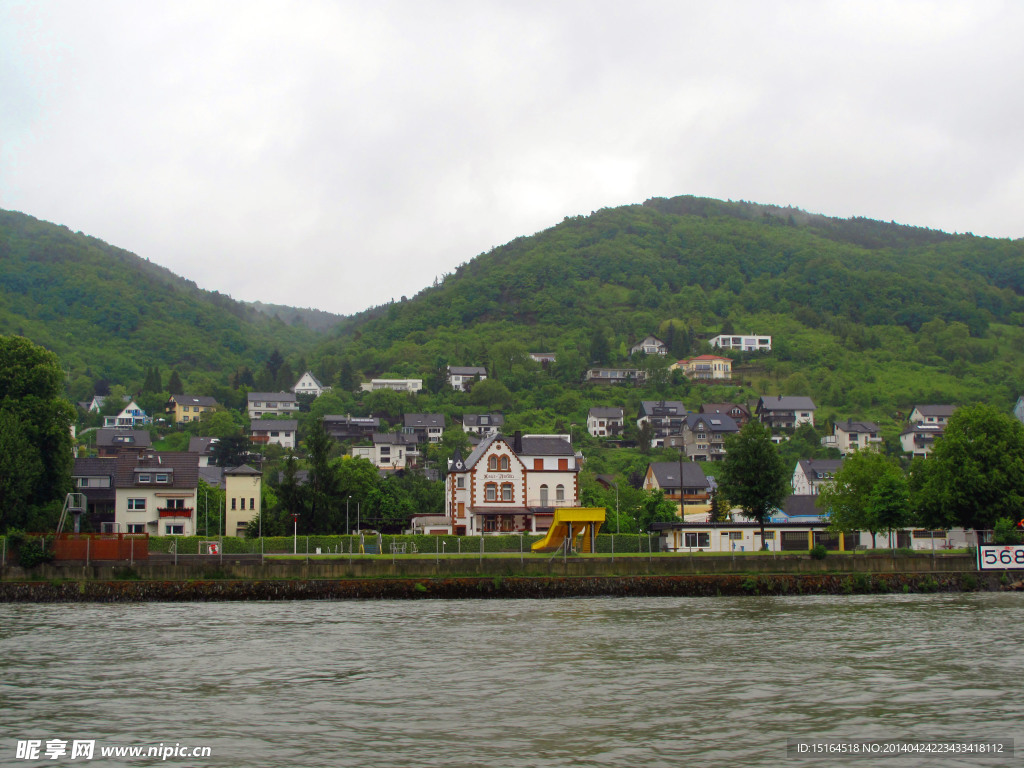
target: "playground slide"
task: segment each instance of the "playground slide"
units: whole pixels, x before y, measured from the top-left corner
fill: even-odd
[[[594,535],[605,520],[605,508],[556,508],[552,522],[547,534],[543,539],[533,544],[531,549],[535,552],[552,552],[561,547],[567,536],[577,537],[580,533],[584,533],[583,551],[590,552],[590,541],[589,530],[593,526]]]

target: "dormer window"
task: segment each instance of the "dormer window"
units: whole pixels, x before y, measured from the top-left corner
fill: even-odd
[[[137,478],[138,483],[148,483],[152,482],[152,474],[139,474]]]
[[[155,475],[155,483],[166,483],[170,480],[168,474],[164,473],[159,473]]]

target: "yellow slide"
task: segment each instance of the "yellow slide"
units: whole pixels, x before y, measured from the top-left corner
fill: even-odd
[[[568,535],[574,538],[583,533],[582,552],[591,552],[591,536],[596,536],[600,526],[604,523],[606,511],[604,508],[555,508],[552,523],[545,537],[532,545],[532,551],[541,553],[555,551],[562,545]]]

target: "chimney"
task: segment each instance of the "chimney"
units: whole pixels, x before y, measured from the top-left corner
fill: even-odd
[[[522,443],[522,434],[521,430],[517,430],[514,434],[513,443],[513,450],[517,455],[522,454],[523,450]]]

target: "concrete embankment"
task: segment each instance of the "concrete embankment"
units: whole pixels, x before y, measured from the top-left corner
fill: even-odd
[[[973,558],[966,555],[919,556],[859,555],[814,560],[804,555],[785,556],[610,558],[528,558],[438,559],[328,558],[305,560],[265,560],[249,557],[196,557],[131,563],[47,564],[28,571],[8,566],[0,576],[0,602],[77,602],[263,600],[317,599],[542,598],[597,596],[698,596],[768,594],[833,594],[997,590],[1019,581],[1022,576],[976,572]]]

